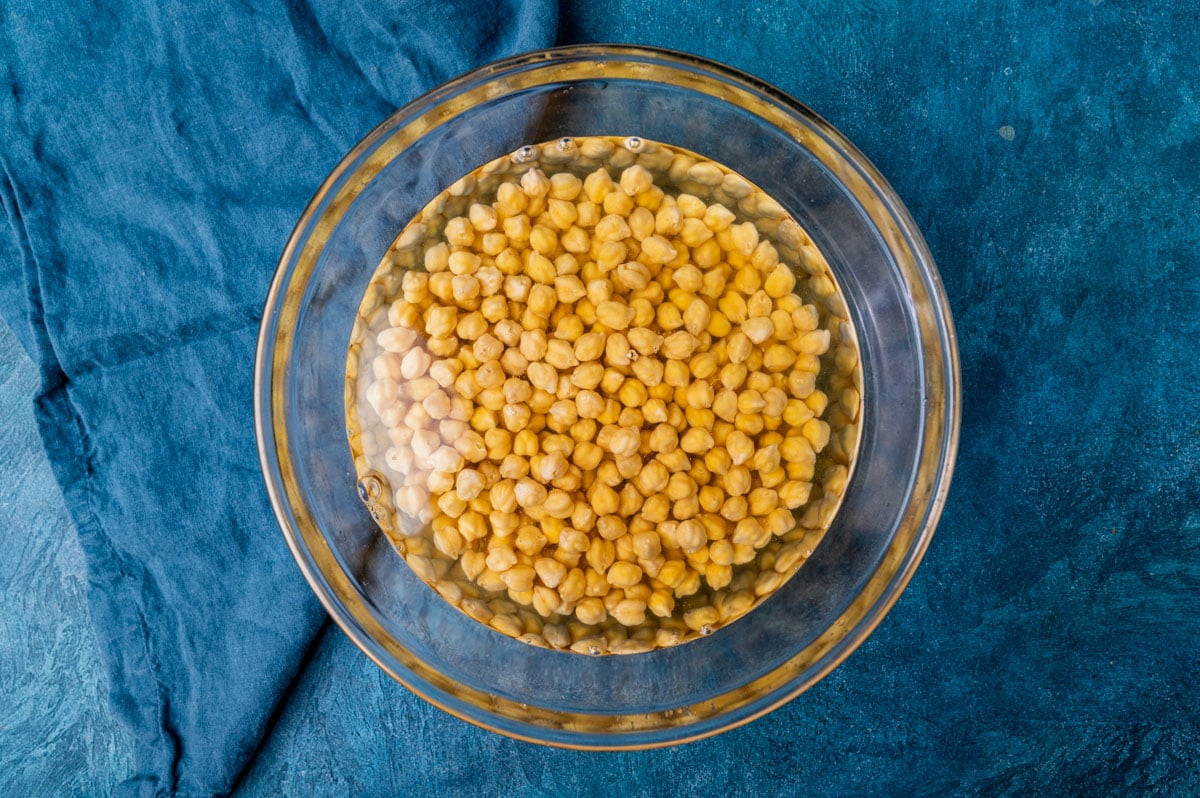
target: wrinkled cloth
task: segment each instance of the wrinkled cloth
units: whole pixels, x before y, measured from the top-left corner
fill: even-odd
[[[287,551],[266,498],[255,447],[252,406],[253,351],[267,286],[292,226],[323,179],[355,142],[400,105],[481,62],[553,44],[558,8],[546,0],[353,2],[184,3],[135,0],[67,4],[53,11],[38,3],[16,0],[0,5],[0,309],[38,365],[43,383],[35,407],[39,429],[78,531],[88,565],[90,611],[110,677],[113,712],[129,727],[135,750],[135,773],[117,789],[119,795],[205,795],[229,791],[255,749],[325,617]]]

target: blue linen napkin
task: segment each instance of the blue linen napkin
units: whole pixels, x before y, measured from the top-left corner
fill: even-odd
[[[251,398],[253,348],[267,285],[290,229],[324,176],[356,141],[399,105],[478,63],[553,43],[558,9],[551,0],[514,0],[477,6],[465,0],[340,3],[334,0],[229,4],[139,0],[67,4],[52,14],[32,0],[13,0],[0,8],[0,311],[38,364],[43,384],[35,406],[40,430],[89,562],[89,607],[110,677],[112,709],[131,729],[136,773],[117,789],[121,795],[211,794],[228,792],[256,747],[324,617],[288,554],[266,499],[255,450]]]

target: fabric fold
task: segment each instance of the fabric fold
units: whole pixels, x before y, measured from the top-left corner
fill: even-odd
[[[103,661],[109,669],[113,714],[130,727],[136,770],[116,793],[143,796],[228,793],[258,746],[325,617],[293,562],[269,507],[258,466],[252,412],[253,355],[260,311],[279,252],[308,199],[344,153],[396,107],[475,64],[553,43],[557,8],[545,0],[474,7],[465,1],[339,4],[330,0],[213,5],[122,0],[100,7],[80,3],[49,17],[37,3],[19,0],[0,8],[0,124],[0,211],[0,311],[37,363],[43,378],[35,412],[43,442],[75,522],[89,569],[89,603]]]

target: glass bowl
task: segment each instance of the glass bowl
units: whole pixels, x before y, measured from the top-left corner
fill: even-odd
[[[899,597],[929,544],[949,486],[959,429],[959,368],[950,311],[930,253],[904,206],[876,170],[842,135],[804,106],[754,78],[690,55],[626,46],[581,46],[534,52],[482,67],[433,91],[396,112],[351,151],[319,189],[287,242],[267,299],[258,344],[255,387],[256,429],[267,489],[285,537],[305,577],[333,619],[374,662],[412,691],[460,718],[512,737],[566,748],[623,749],[669,745],[725,731],[768,712],[812,686],[862,643]],[[858,335],[864,380],[861,444],[842,507],[822,542],[792,579],[750,614],[706,638],[638,655],[589,657],[534,647],[492,631],[461,613],[418,579],[375,526],[356,492],[344,410],[346,350],[363,291],[397,233],[438,192],[474,167],[533,142],[592,135],[644,137],[690,149],[737,170],[785,207],[822,250],[843,291]]]

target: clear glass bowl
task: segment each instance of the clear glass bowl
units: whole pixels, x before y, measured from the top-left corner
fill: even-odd
[[[838,132],[798,102],[752,77],[690,55],[625,46],[581,46],[536,52],[485,66],[444,85],[396,112],[350,152],[317,192],[286,245],[266,302],[256,361],[255,403],[258,441],[267,488],[288,544],[317,597],[349,637],[385,671],[419,695],[460,718],[506,735],[550,745],[597,749],[643,748],[673,744],[718,733],[760,716],[812,686],[861,644],[897,600],[929,544],[949,486],[959,430],[959,366],[950,312],[931,255],[904,206],[872,165]],[[436,194],[470,169],[528,143],[590,135],[637,135],[691,149],[741,172],[789,210],[823,252],[846,297],[859,337],[864,379],[863,430],[857,464],[834,524],[806,564],[774,595],[745,617],[701,640],[644,654],[592,658],[529,646],[484,627],[450,605],[415,576],[379,531],[356,494],[344,412],[345,360],[351,329],[364,289],[396,234]]]

